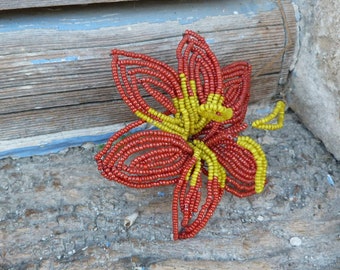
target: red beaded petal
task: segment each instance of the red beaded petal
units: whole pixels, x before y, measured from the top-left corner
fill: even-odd
[[[175,192],[180,194],[179,197],[174,197],[173,202],[173,219],[177,219],[174,223],[173,230],[174,239],[182,239],[194,237],[206,224],[215,211],[217,206],[221,199],[224,191],[220,186],[218,179],[214,178],[211,180],[207,181],[206,188],[205,201],[199,209],[199,204],[202,200],[201,196],[200,186],[196,187],[186,187],[187,183],[185,180],[179,181],[176,186]],[[178,204],[180,204],[181,209],[183,214],[183,218],[181,223],[178,222]],[[184,189],[188,189],[186,193],[179,192]],[[181,225],[181,228],[179,229],[178,225]]]
[[[189,83],[190,80],[194,80],[196,83],[198,99],[201,104],[205,104],[209,94],[222,94],[222,75],[220,66],[214,53],[213,53],[203,37],[192,31],[187,30],[178,46],[176,53],[178,64],[178,74],[185,74],[187,78],[187,85],[189,96],[194,94]]]
[[[153,97],[157,102],[165,108],[165,111],[169,111],[174,114],[177,111],[172,103],[172,99],[182,95],[177,74],[171,67],[159,61],[145,55],[119,50],[112,50],[112,72],[115,83],[120,95],[133,112],[139,111],[154,118],[154,115],[149,115],[149,110],[151,107],[145,99],[146,95]]]
[[[234,111],[233,117],[225,122],[225,124],[231,124],[240,123],[244,121],[245,115],[246,113],[250,95],[251,66],[248,62],[235,62],[231,64],[222,68],[223,87],[224,95],[224,105],[233,109]]]
[[[126,135],[126,137],[115,144],[110,143],[110,148],[105,148],[105,151],[101,151],[96,157],[98,163],[98,167],[102,173],[103,176],[109,179],[131,187],[140,188],[146,188],[155,186],[172,184],[177,182],[182,172],[180,169],[187,161],[193,152],[191,148],[180,136],[173,134],[157,130],[150,130]]]

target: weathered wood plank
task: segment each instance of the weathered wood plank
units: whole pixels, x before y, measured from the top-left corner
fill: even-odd
[[[135,116],[125,108],[127,106],[121,100],[114,103],[111,102],[83,104],[79,106],[68,106],[49,109],[23,112],[19,114],[14,114],[9,117],[6,114],[0,115],[0,122],[2,126],[6,127],[6,135],[12,139],[35,136],[40,133],[39,131],[44,131],[42,134],[56,133],[62,130],[71,130],[83,127],[91,127],[102,126],[111,122],[113,118],[120,119],[121,123],[128,121],[134,120]]]
[[[139,1],[137,0],[70,0],[60,0],[56,1],[52,0],[24,0],[26,1],[18,0],[14,0],[10,1],[0,1],[0,10],[6,10],[19,9],[28,8],[47,7],[51,7],[69,5],[81,5],[99,3],[124,2],[122,1]]]
[[[0,92],[0,99],[11,98],[20,96],[31,95],[33,90],[35,95],[65,91],[71,91],[112,86],[112,80],[110,63],[111,59],[109,53],[113,47],[105,47],[104,49],[100,48],[98,59],[86,59],[82,60],[81,50],[69,50],[70,56],[63,54],[52,54],[47,56],[45,52],[35,56],[27,55],[15,56],[19,58],[26,57],[26,62],[22,67],[13,62],[13,56],[7,57],[6,62],[9,64],[0,69],[0,79],[3,83]],[[269,40],[263,40],[254,46],[254,39],[246,40],[243,42],[242,47],[236,44],[231,44],[227,46],[225,41],[218,41],[211,45],[223,65],[225,65],[233,61],[243,59],[252,63],[255,72],[260,69],[265,60],[270,61],[272,55],[280,51],[277,45],[267,45],[265,50],[261,48]],[[148,45],[153,50],[147,53],[156,59],[165,59],[165,61],[176,69],[175,50],[180,39],[178,37],[171,40],[167,39],[158,40],[157,43],[150,42]],[[274,63],[269,73],[279,73],[281,69],[281,59],[277,59]],[[145,43],[131,45],[125,49],[133,51],[144,51]],[[276,28],[266,33],[267,37],[277,38],[282,41],[282,37],[276,34],[278,29]],[[227,36],[229,34],[224,32],[220,34]],[[10,73],[10,80],[6,79]],[[121,48],[126,46],[118,46]]]
[[[189,261],[174,259],[170,259],[168,260],[154,263],[150,266],[152,270],[174,270],[172,269],[181,270],[185,270],[190,269],[201,270],[212,269],[219,270],[217,269],[230,270],[236,269],[241,270],[258,270],[256,269],[262,270],[275,269],[276,265],[271,262],[267,262],[263,260],[255,260],[244,262],[245,263],[234,261],[236,262],[226,261],[213,261],[209,260],[203,261],[205,260],[195,261]]]
[[[0,99],[0,114],[6,114],[21,113],[25,111],[30,111],[62,107],[67,106],[74,106],[83,104],[110,101],[116,106],[116,102],[121,100],[121,98],[114,87],[111,81],[107,85],[101,86],[103,83],[98,82],[98,86],[94,89],[78,89],[71,91],[52,92],[39,95],[26,95],[15,97],[11,97],[4,99]],[[278,74],[271,74],[252,79],[253,86],[251,90],[251,100],[254,101],[264,100],[273,95],[272,90],[277,87]],[[111,74],[106,74],[105,78],[111,76]],[[89,77],[95,80],[99,78],[94,77]],[[123,105],[120,109],[126,110]],[[108,124],[112,124],[112,118]],[[261,80],[261,84],[257,83]],[[46,88],[50,87],[46,84]],[[11,107],[7,105],[11,103]]]
[[[222,66],[238,60],[248,60],[253,66],[252,101],[267,100],[277,94],[279,81],[284,83],[292,57],[292,47],[282,55],[286,41],[285,26],[278,6],[271,1],[245,1],[241,4],[237,1],[214,1],[210,3],[195,3],[179,1],[165,2],[159,3],[122,3],[114,5],[83,7],[53,11],[29,10],[25,12],[4,14],[0,19],[0,47],[5,49],[0,51],[0,127],[2,131],[0,140],[7,140],[75,129],[109,125],[120,122],[132,120],[133,116],[121,101],[112,81],[109,52],[113,48],[117,48],[144,53],[163,61],[176,68],[175,50],[183,32],[187,29],[198,31],[204,36],[219,60]],[[291,4],[285,3],[286,16],[294,36],[295,16]],[[270,67],[265,66],[270,62]]]

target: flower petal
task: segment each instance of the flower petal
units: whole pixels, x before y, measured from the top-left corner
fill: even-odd
[[[212,180],[208,180],[206,186],[206,192],[202,192],[201,189],[202,182],[197,186],[191,186],[187,187],[188,183],[183,178],[178,182],[174,191],[173,206],[173,220],[174,240],[194,237],[200,230],[204,228],[216,209],[222,197],[224,190],[220,185],[218,179],[214,177]],[[179,204],[181,209],[183,218],[181,223],[178,222],[178,206]],[[205,199],[204,203],[202,203],[204,197]],[[179,229],[179,224],[181,228]]]
[[[221,122],[223,123],[212,122],[208,123],[196,136],[198,138],[202,138],[203,141],[207,141],[211,138],[223,133],[228,135],[231,138],[236,138],[240,132],[246,129],[247,125],[244,121],[249,100],[250,92],[251,65],[246,62],[235,62],[223,68],[222,67],[223,88],[223,98],[224,96],[223,106],[227,107],[232,109],[233,113],[232,117],[228,120]]]
[[[252,152],[250,151],[242,145],[240,145],[232,138],[225,134],[221,134],[218,136],[216,136],[207,141],[206,144],[213,151],[217,157],[219,162],[225,169],[227,173],[226,184],[225,190],[239,197],[244,197],[249,196],[255,193],[256,182],[256,176],[259,169],[255,158]]]
[[[215,55],[211,50],[203,37],[192,31],[188,30],[184,34],[183,38],[179,44],[176,53],[178,61],[178,70],[179,74],[184,74],[187,78],[187,87],[189,96],[193,96],[197,94],[200,104],[206,104],[209,94],[222,94],[222,79],[221,70],[217,59]],[[195,82],[196,86],[196,91],[190,84],[190,82]]]
[[[243,123],[247,109],[248,104],[250,95],[250,89],[251,71],[252,69],[250,64],[246,62],[235,62],[231,64],[222,68],[222,72],[224,99],[223,105],[232,108],[234,112],[233,117],[225,122],[225,124]]]
[[[169,130],[170,132],[178,134],[182,132],[181,127],[182,124],[180,120],[168,115],[177,113],[177,109],[174,103],[174,99],[182,97],[182,92],[180,87],[179,78],[176,72],[168,65],[143,54],[139,54],[116,49],[112,51],[112,72],[115,83],[122,98],[132,111],[140,118],[164,130]],[[150,101],[151,97],[154,101],[148,102],[146,96]],[[160,111],[155,108],[161,107]]]
[[[155,186],[172,184],[177,182],[182,172],[181,169],[193,153],[191,148],[180,136],[166,132],[155,130],[147,130],[132,134],[124,134],[127,136],[118,141],[109,140],[109,146],[104,148],[105,150],[100,152],[96,157],[98,168],[104,177],[130,187],[139,188],[147,188]]]
[[[193,141],[192,146],[194,150],[193,158],[188,162],[186,163],[186,167],[174,191],[173,209],[174,225],[174,239],[181,239],[193,237],[205,226],[214,212],[223,195],[226,176],[223,167],[219,164],[215,155],[205,144],[199,141]],[[181,222],[178,221],[178,210],[182,211]],[[178,224],[181,228],[178,232]],[[205,170],[204,166],[206,166],[208,171]]]

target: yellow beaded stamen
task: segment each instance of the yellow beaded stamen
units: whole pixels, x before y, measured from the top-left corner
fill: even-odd
[[[137,117],[155,126],[164,131],[179,135],[185,139],[188,137],[185,137],[185,132],[184,128],[178,125],[174,122],[170,121],[167,119],[163,120],[165,121],[160,122],[143,113],[139,111],[136,111],[135,113]]]
[[[168,121],[169,116],[162,116],[155,113],[155,110],[149,112],[154,115],[163,120],[164,123],[169,122],[169,125],[161,124],[163,125],[158,124],[157,127],[163,130],[162,126],[169,126],[176,125],[182,128],[180,132],[178,128],[173,128],[174,133],[181,135],[182,137],[186,139],[190,136],[200,132],[210,121],[223,122],[230,119],[233,115],[233,110],[222,105],[223,103],[223,96],[219,94],[211,93],[208,95],[206,104],[200,104],[197,95],[196,82],[193,80],[188,81],[193,94],[189,96],[187,85],[187,80],[185,74],[181,73],[180,75],[181,89],[183,94],[183,98],[173,98],[173,102],[174,106],[178,111],[172,119]],[[145,120],[144,116],[143,120]]]
[[[283,127],[284,120],[285,104],[283,101],[278,101],[272,113],[271,113],[265,117],[257,120],[252,123],[252,127],[254,128],[268,130],[275,130],[279,129]],[[276,117],[277,119],[277,123],[275,124],[269,124],[269,122],[275,119]]]
[[[219,162],[215,153],[207,146],[202,141],[198,140],[194,140],[193,143],[188,144],[194,149],[194,152],[198,154],[200,159],[199,158],[197,162],[201,163],[201,159],[205,161],[208,167],[208,180],[213,180],[214,178],[218,179],[219,184],[222,189],[225,187],[226,181],[226,172],[224,168]],[[197,177],[195,181],[190,182],[191,185],[196,185]]]
[[[212,120],[218,122],[223,122],[230,119],[233,115],[233,110],[222,105],[223,103],[223,97],[219,94],[212,93],[208,95],[207,102],[204,104],[200,105],[198,112],[200,115],[208,120],[208,122]]]
[[[256,170],[255,181],[255,193],[259,193],[263,191],[265,185],[266,179],[267,162],[265,154],[260,145],[251,138],[247,136],[239,136],[237,140],[237,144],[242,147],[246,149],[252,153],[255,159],[257,168]]]

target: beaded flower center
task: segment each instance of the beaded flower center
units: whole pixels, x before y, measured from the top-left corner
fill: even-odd
[[[145,55],[116,49],[112,51],[112,72],[114,81],[123,100],[140,120],[133,122],[112,136],[104,147],[95,157],[100,172],[108,179],[135,188],[144,188],[175,184],[172,206],[173,224],[173,239],[179,239],[193,237],[204,227],[214,212],[225,190],[239,197],[249,196],[262,191],[265,185],[267,164],[266,157],[259,144],[249,137],[238,135],[248,126],[244,121],[249,99],[251,67],[247,62],[235,62],[221,69],[215,56],[203,38],[195,32],[187,30],[179,44],[176,53],[178,64],[178,71],[173,70],[169,65]],[[151,124],[158,129],[131,132],[146,122]],[[266,124],[267,118],[256,123],[257,127],[271,128],[270,124]],[[283,113],[280,117],[277,129],[283,122]]]

